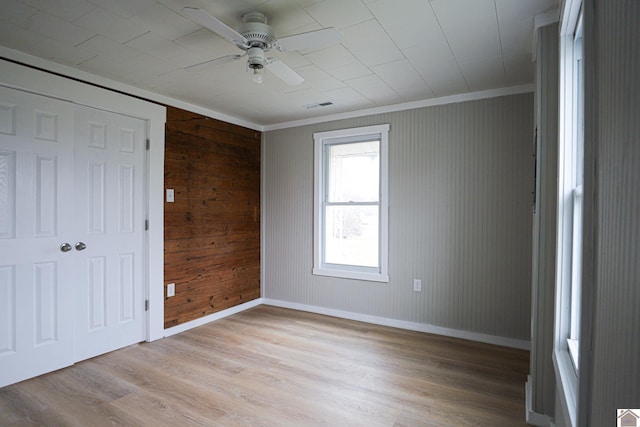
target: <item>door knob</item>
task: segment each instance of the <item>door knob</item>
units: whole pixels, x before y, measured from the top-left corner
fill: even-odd
[[[67,252],[71,250],[72,250],[72,246],[68,243],[64,243],[60,245],[60,250],[63,252]]]
[[[77,251],[81,251],[85,249],[86,248],[86,244],[82,242],[78,242],[75,244],[75,248]]]

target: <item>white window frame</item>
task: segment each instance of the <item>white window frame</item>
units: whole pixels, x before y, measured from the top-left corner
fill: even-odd
[[[581,277],[582,268],[581,264],[582,260],[582,236],[583,214],[583,186],[580,184],[573,189],[573,209],[572,240],[571,295],[569,311],[570,313],[570,323],[567,340],[568,349],[574,369],[579,373],[579,354],[580,322],[581,314],[580,309],[582,293]]]
[[[581,59],[582,44],[579,38],[582,22],[582,0],[565,0],[562,6],[560,27],[559,114],[558,189],[558,223],[555,324],[553,362],[561,394],[559,400],[573,427],[577,426],[577,408],[579,365],[580,310],[581,306],[580,282],[582,242],[574,240],[574,236],[582,236],[582,181],[576,180],[576,138],[582,138],[583,133],[578,134],[578,109],[583,107],[576,96],[577,72],[576,61],[579,50]],[[584,96],[584,85],[581,94]]]
[[[388,265],[388,142],[389,124],[371,126],[314,133],[314,257],[313,274],[318,275],[379,282],[389,282]],[[377,268],[330,264],[324,262],[324,223],[326,180],[326,175],[324,155],[326,146],[333,144],[360,141],[367,135],[380,140],[380,171],[379,226],[378,245],[379,262]]]

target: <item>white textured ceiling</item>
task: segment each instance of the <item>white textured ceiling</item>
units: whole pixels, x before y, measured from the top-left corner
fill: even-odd
[[[535,15],[557,8],[557,0],[182,0],[0,0],[0,45],[202,107],[261,126],[320,116],[422,100],[451,95],[533,83],[533,68],[531,57],[533,19]],[[332,26],[339,28],[344,35],[341,44],[317,50],[273,53],[306,79],[302,85],[288,86],[267,72],[263,85],[254,84],[242,61],[236,61],[202,72],[186,72],[184,67],[226,55],[241,53],[235,46],[184,17],[180,10],[186,6],[203,8],[232,28],[237,28],[244,12],[258,11],[266,14],[279,37]],[[306,108],[327,101],[334,102],[329,107]]]

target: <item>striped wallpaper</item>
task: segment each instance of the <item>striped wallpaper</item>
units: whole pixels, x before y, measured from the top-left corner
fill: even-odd
[[[592,293],[592,315],[593,329],[591,335],[590,392],[580,396],[581,412],[587,412],[589,426],[613,425],[617,408],[640,408],[640,78],[640,0],[592,0],[585,3],[585,79],[587,83],[585,98],[585,119],[588,123],[585,133],[585,161],[594,174],[595,198],[591,197],[596,212],[591,218],[595,233],[595,239],[584,244],[593,244],[594,250]]]
[[[532,231],[531,196],[533,181],[533,94],[521,94],[370,116],[266,132],[263,141],[264,239],[263,264],[264,298],[467,331],[528,341],[530,336],[531,266]],[[316,276],[311,274],[313,259],[313,132],[390,123],[389,162],[389,257],[390,283],[380,283]],[[423,292],[413,292],[412,278],[422,279]]]

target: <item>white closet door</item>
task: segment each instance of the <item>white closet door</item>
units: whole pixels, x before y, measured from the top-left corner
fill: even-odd
[[[73,192],[73,105],[68,103],[0,86],[0,387],[27,378],[70,365],[73,361],[73,314],[75,305],[73,276],[74,250],[61,251],[61,245],[70,241],[74,228],[73,209],[74,205]]]
[[[75,362],[142,341],[146,333],[145,292],[146,251],[145,246],[145,157],[146,121],[0,86],[0,387],[70,365]]]
[[[144,177],[145,165],[146,121],[86,107],[77,107],[75,119],[75,214],[74,244],[85,245],[86,248],[76,252],[83,257],[77,268],[78,280],[76,314],[76,335],[75,360],[81,360],[144,340],[146,326],[144,289],[145,277]]]

